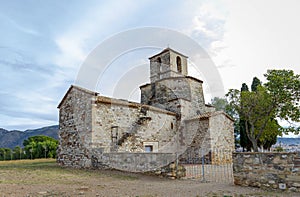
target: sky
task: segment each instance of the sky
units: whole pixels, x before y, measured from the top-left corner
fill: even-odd
[[[114,0],[110,1],[92,0],[47,0],[43,1],[35,0],[0,0],[0,104],[0,127],[9,130],[23,130],[58,124],[58,111],[57,107],[70,85],[74,84],[81,67],[87,58],[99,45],[118,33],[137,28],[150,27],[164,28],[176,31],[190,37],[204,49],[212,60],[220,75],[226,93],[231,88],[239,89],[244,82],[250,85],[254,75],[264,81],[263,75],[269,69],[291,69],[300,74],[300,27],[298,19],[300,18],[300,1],[294,0],[281,1],[277,0],[220,0],[216,1],[186,0],[179,1],[133,0]],[[98,80],[97,91],[106,96],[115,96],[114,90],[122,90],[122,86],[115,87],[116,79],[121,80],[123,85],[129,83],[132,79],[124,73],[120,72],[127,64],[132,63],[139,66],[132,67],[130,72],[135,73],[137,83],[142,84],[149,81],[148,76],[138,74],[148,68],[148,57],[162,51],[158,48],[152,47],[129,52],[113,61],[110,68],[105,71],[105,75]],[[138,101],[138,86],[124,96],[131,100]],[[192,75],[199,76],[205,82],[205,76],[201,75],[201,65],[199,65],[200,74],[190,71]],[[205,91],[210,91],[208,86]],[[208,97],[205,102],[210,102]]]

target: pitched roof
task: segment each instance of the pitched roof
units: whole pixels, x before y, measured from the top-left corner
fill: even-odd
[[[188,58],[188,56],[184,55],[183,54],[176,51],[168,47],[166,48],[162,51],[159,53],[148,58],[149,59],[151,59],[164,53],[168,51],[171,51],[186,58]]]
[[[59,109],[67,97],[67,96],[71,91],[74,87],[76,89],[78,90],[86,93],[89,94],[96,96],[99,94],[99,93],[86,89],[85,88],[74,85],[71,85],[69,89],[68,90],[59,104],[57,108]]]

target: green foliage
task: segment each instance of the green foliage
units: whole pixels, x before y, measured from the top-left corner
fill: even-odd
[[[243,149],[244,152],[245,148],[247,151],[250,151],[253,145],[252,144],[247,135],[246,131],[245,122],[244,118],[240,115],[239,114],[238,122],[240,133],[240,144]],[[248,93],[249,89],[246,83],[243,83],[241,88],[241,92],[246,91],[247,91]]]
[[[280,135],[284,132],[291,131],[298,135],[299,131],[299,127],[292,125],[287,128],[281,128],[275,120],[277,118],[287,120],[293,122],[299,122],[300,114],[299,102],[300,94],[300,79],[299,75],[295,75],[293,71],[283,70],[269,70],[265,76],[267,79],[267,83],[259,86],[260,82],[257,78],[253,80],[252,89],[255,90],[251,92],[247,91],[247,88],[244,84],[242,88],[245,91],[230,90],[227,95],[228,100],[231,107],[238,115],[240,119],[244,120],[245,131],[249,140],[251,141],[254,151],[258,151],[258,145],[263,145],[270,146],[270,144],[274,143],[275,136]]]
[[[275,144],[276,144],[277,140],[277,136],[282,135],[281,130],[282,127],[280,126],[275,118],[271,118],[267,124],[265,128],[265,132],[263,132],[261,136],[258,140],[258,145],[259,147],[263,147],[265,149],[270,150],[271,146]]]
[[[13,153],[11,149],[7,148],[0,148],[0,159],[3,160],[11,160],[13,157]]]
[[[31,136],[33,137],[29,137],[26,141],[25,139],[23,144],[27,157],[31,159],[38,158],[55,158],[56,156],[56,150],[58,145],[58,141],[50,137],[46,136]]]
[[[218,111],[222,111],[226,112],[228,104],[227,100],[224,98],[214,97],[211,101],[211,105],[213,105],[216,109]]]
[[[246,151],[251,151],[252,145],[252,144],[248,137],[246,132],[245,121],[244,119],[239,119],[239,123],[238,121],[240,132],[240,144],[243,149],[244,152],[246,148]]]
[[[275,151],[278,152],[283,152],[285,150],[280,146],[279,146],[275,148]]]
[[[270,70],[264,75],[268,81],[265,85],[270,95],[273,99],[273,105],[277,105],[274,111],[275,115],[281,119],[288,120],[286,121],[300,122],[300,75],[296,74],[291,70]],[[293,127],[287,131],[292,131],[298,134],[299,132],[299,128]]]
[[[56,150],[58,145],[58,141],[53,138],[46,136],[33,136],[23,141],[24,148],[17,146],[12,150],[8,148],[0,148],[0,160],[15,160],[26,159],[45,158],[55,158],[56,156]]]
[[[274,117],[270,117],[270,118],[265,127],[265,132],[260,137],[257,142],[257,145],[264,148],[269,150],[273,144],[275,144],[277,140],[277,136],[281,134],[279,130],[280,130],[280,126]],[[253,145],[246,132],[246,124],[244,119],[242,115],[240,113],[239,117],[240,117],[239,123],[240,131],[240,145],[248,151],[252,151],[250,150],[253,149]],[[260,80],[256,77],[254,77],[251,86],[251,90],[253,92],[249,94],[254,95],[256,95],[252,93],[254,93],[258,94],[259,92],[257,91],[262,91],[262,84]],[[254,128],[254,133],[256,134],[260,132],[257,130],[262,123],[258,120],[257,123]],[[245,91],[249,92],[248,86],[244,83],[242,85],[241,92]],[[252,127],[251,126],[248,121],[248,128]]]
[[[261,81],[256,77],[254,77],[251,85],[251,91],[254,92],[252,91],[257,91],[257,87],[262,85]]]
[[[23,159],[26,158],[26,154],[25,156],[24,151],[20,146],[16,146],[13,150],[13,159],[15,160],[19,159]]]
[[[246,83],[243,83],[241,89],[241,91],[249,91],[249,89]]]

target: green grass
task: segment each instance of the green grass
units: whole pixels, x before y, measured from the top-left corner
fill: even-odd
[[[47,166],[51,165],[56,166],[56,160],[54,159],[36,159],[34,160],[14,160],[0,161],[0,170],[3,167],[7,167],[18,166],[22,167],[34,165],[32,166]]]
[[[51,183],[60,184],[79,184],[84,183],[84,179],[91,178],[89,177],[98,178],[109,178],[123,180],[134,180],[138,179],[137,176],[132,175],[124,173],[117,172],[106,172],[98,170],[84,169],[78,169],[62,167],[58,165],[54,159],[38,159],[34,160],[26,160],[4,161],[0,161],[0,176],[1,173],[6,175],[6,177],[0,177],[0,184],[24,184],[28,185],[35,184]]]

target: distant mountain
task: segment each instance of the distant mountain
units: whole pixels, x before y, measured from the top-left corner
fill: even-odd
[[[290,138],[278,137],[277,140],[277,144],[293,145],[300,145],[300,138]]]
[[[57,125],[53,125],[55,126],[50,126],[37,129],[22,131],[14,130],[10,131],[0,128],[0,148],[13,148],[16,146],[24,147],[23,146],[23,141],[29,137],[39,135],[43,135],[48,136],[53,138],[58,139],[58,134],[59,126]]]

